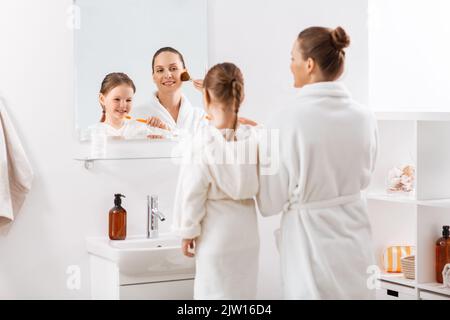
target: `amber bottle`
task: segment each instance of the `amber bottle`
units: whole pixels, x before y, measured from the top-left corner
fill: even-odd
[[[443,226],[442,237],[436,241],[436,278],[438,283],[443,283],[443,279],[442,272],[446,264],[450,263],[450,226]]]
[[[112,240],[124,240],[126,237],[126,223],[127,213],[125,209],[121,205],[121,197],[126,197],[121,194],[115,194],[114,202],[115,206],[109,211],[109,238]]]

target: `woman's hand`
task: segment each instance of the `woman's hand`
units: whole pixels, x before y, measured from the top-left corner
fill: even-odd
[[[160,128],[166,130],[170,130],[170,128],[161,120],[157,117],[149,117],[147,120],[147,125],[151,126],[152,127]]]
[[[182,242],[182,250],[184,255],[188,257],[193,257],[196,255],[188,250],[191,249],[191,250],[195,249],[195,239],[183,239]]]
[[[203,90],[203,79],[197,79],[192,81],[195,88],[200,91],[202,92]]]
[[[256,126],[259,124],[254,121],[246,118],[240,117],[238,119],[239,123],[243,124],[244,125]]]

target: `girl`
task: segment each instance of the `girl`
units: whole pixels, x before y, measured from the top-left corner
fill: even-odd
[[[204,96],[205,108],[211,120],[211,126],[203,128],[193,139],[181,170],[175,199],[174,231],[183,238],[182,243],[183,252],[187,257],[196,257],[196,274],[194,292],[194,299],[255,299],[258,268],[259,242],[254,197],[258,189],[258,181],[256,161],[239,161],[231,156],[246,150],[253,154],[256,160],[256,139],[251,126],[238,125],[238,116],[239,108],[244,98],[244,87],[242,73],[233,63],[223,63],[215,66],[209,70],[204,80]],[[227,156],[227,161],[223,161],[223,155]]]
[[[100,123],[90,127],[91,132],[95,132],[99,130],[105,132],[107,136],[126,138],[140,138],[149,136],[155,133],[145,124],[132,120],[126,118],[132,107],[133,97],[136,91],[136,88],[132,80],[124,73],[111,73],[106,76],[102,82],[99,95],[99,100],[102,110],[102,115]]]
[[[288,299],[373,299],[375,293],[367,288],[367,268],[374,263],[370,224],[365,201],[360,192],[367,188],[374,168],[377,151],[377,128],[375,118],[369,110],[353,101],[343,83],[337,81],[344,71],[345,49],[350,43],[349,37],[341,27],[334,29],[312,27],[301,32],[293,45],[291,67],[295,87],[300,89],[296,105],[289,106],[278,113],[268,127],[279,130],[280,161],[277,175],[260,175],[260,188],[257,198],[259,208],[262,214],[268,216],[282,212],[281,229],[277,234],[280,254],[284,296]]]

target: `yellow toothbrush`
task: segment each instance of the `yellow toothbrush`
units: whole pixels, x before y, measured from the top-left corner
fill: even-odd
[[[133,120],[147,124],[147,120],[145,119],[139,118],[133,119],[131,116],[127,115],[124,117],[130,120]]]

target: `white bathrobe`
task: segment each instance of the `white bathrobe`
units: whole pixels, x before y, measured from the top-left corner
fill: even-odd
[[[207,120],[205,118],[205,111],[201,108],[193,107],[185,95],[182,95],[181,103],[177,121],[175,121],[167,109],[161,104],[154,91],[150,103],[140,107],[135,108],[132,114],[136,117],[140,117],[147,118],[151,116],[157,117],[165,123],[172,131],[176,131],[177,135],[183,135],[184,132],[193,133],[207,124]]]
[[[225,141],[220,131],[212,127],[201,129],[188,144],[184,144],[188,150],[185,154],[181,168],[175,201],[173,230],[181,237],[187,239],[196,238],[196,273],[194,289],[194,299],[254,299],[256,294],[258,268],[259,242],[255,202],[254,197],[258,191],[256,135],[251,127],[240,126],[237,141]],[[239,162],[217,161],[221,154],[231,155],[238,150],[247,150],[251,155]]]
[[[277,243],[280,252],[284,299],[374,299],[374,290],[368,290],[366,283],[369,275],[365,272],[369,266],[375,264],[371,238],[371,231],[365,199],[361,196],[361,191],[367,188],[374,168],[377,151],[377,125],[373,114],[366,108],[355,103],[342,83],[336,82],[324,82],[305,86],[300,90],[295,104],[279,111],[268,128],[280,129],[279,160],[279,167],[275,175],[260,175],[260,188],[257,198],[258,206],[262,214],[266,216],[282,212],[281,227],[276,233]],[[273,150],[260,149],[261,160]]]
[[[24,150],[17,134],[9,118],[5,108],[0,101],[0,216],[10,221],[14,220],[14,216],[19,212],[31,187],[33,179],[33,172]]]

